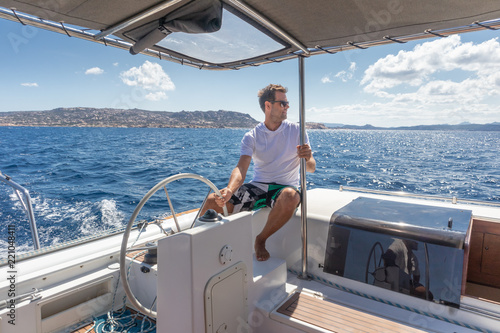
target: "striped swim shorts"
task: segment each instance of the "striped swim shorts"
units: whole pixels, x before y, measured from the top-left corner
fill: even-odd
[[[264,207],[268,207],[272,208],[282,189],[288,187],[292,187],[299,193],[298,189],[289,185],[283,185],[271,183],[266,183],[253,182],[244,184],[234,193],[229,201],[234,205],[233,213],[241,211],[247,211],[256,210]]]

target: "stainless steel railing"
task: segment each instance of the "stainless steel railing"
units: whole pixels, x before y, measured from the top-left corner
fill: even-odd
[[[500,206],[500,202],[488,201],[468,199],[460,199],[454,196],[452,197],[444,197],[436,195],[419,194],[399,191],[399,192],[362,188],[345,186],[341,185],[339,188],[339,191],[348,191],[365,193],[378,194],[388,195],[393,196],[410,197],[415,198],[437,200],[450,201],[454,204],[461,203],[473,204],[477,204],[491,206]]]
[[[28,190],[11,180],[11,176],[5,175],[0,171],[0,180],[14,189],[14,192],[18,198],[20,202],[22,207],[26,212],[30,223],[30,227],[34,246],[35,251],[40,248],[40,244],[38,234],[38,232],[35,219],[32,205],[32,201]]]

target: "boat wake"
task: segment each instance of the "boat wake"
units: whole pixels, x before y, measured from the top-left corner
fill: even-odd
[[[37,224],[40,243],[41,247],[53,246],[82,237],[97,234],[101,234],[107,231],[119,228],[124,225],[125,215],[118,207],[115,200],[105,199],[97,202],[54,199],[41,197],[40,195],[33,195],[32,200],[35,218]],[[9,224],[16,224],[16,253],[24,253],[33,249],[33,243],[28,219],[16,195],[13,193],[9,195],[10,210],[1,215],[6,223],[1,227],[6,229]],[[8,245],[6,240],[0,238],[0,259],[5,259]]]

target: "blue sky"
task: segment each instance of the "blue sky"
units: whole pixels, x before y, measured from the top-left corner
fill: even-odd
[[[269,83],[279,83],[289,88],[288,98],[291,103],[288,119],[298,122],[298,60],[231,71],[205,71],[142,55],[132,56],[126,51],[0,19],[2,50],[0,54],[0,111],[46,110],[59,107],[136,108],[155,111],[229,110],[247,113],[259,121],[264,119],[258,106],[257,91]],[[360,125],[393,126],[471,122],[476,123],[500,122],[500,31],[485,31],[456,36],[343,52],[333,55],[321,55],[306,59],[306,121]]]

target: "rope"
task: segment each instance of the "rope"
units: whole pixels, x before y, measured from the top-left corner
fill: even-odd
[[[114,312],[109,312],[105,315],[95,318],[93,327],[85,333],[90,333],[93,329],[95,333],[116,333],[120,332],[127,333],[141,333],[156,332],[156,324],[148,317],[140,313],[133,313],[127,308],[123,307],[121,310]]]
[[[116,333],[120,332],[127,333],[141,333],[156,332],[156,323],[154,322],[148,317],[138,312],[133,313],[128,309],[126,307],[126,296],[123,297],[123,305],[121,309],[117,311],[113,310],[115,306],[115,301],[121,275],[118,275],[118,277],[113,295],[111,310],[104,315],[94,318],[92,327],[88,329],[85,333]],[[139,256],[148,251],[146,250],[139,252],[133,256],[128,266],[126,280],[129,277],[133,261]],[[138,235],[132,246],[134,246],[147,224],[145,222],[141,227]],[[152,307],[156,302],[156,298],[154,299]]]
[[[126,295],[123,299],[123,305],[121,309],[117,311],[113,311],[117,292],[121,276],[119,274],[113,295],[113,299],[111,309],[107,314],[94,318],[92,327],[88,329],[85,333],[89,333],[93,332],[98,333],[116,333],[120,332],[127,333],[141,333],[156,332],[156,324],[148,317],[140,313],[133,313],[128,309],[126,307]],[[131,263],[132,263],[134,259],[148,251],[146,250],[138,253],[132,258]],[[130,263],[127,272],[127,280],[130,273],[131,265]],[[153,307],[156,302],[156,297],[153,303]]]

